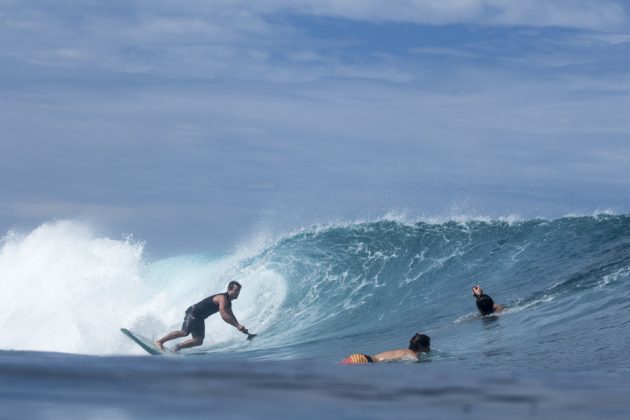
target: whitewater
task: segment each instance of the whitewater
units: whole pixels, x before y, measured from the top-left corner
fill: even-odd
[[[282,234],[261,234],[239,247],[219,253],[202,253],[151,260],[145,255],[143,242],[134,238],[112,239],[88,224],[76,221],[52,221],[29,231],[7,231],[0,244],[0,398],[16,380],[26,380],[24,387],[38,388],[42,378],[27,380],[19,373],[39,362],[45,372],[53,362],[65,378],[80,360],[82,374],[100,372],[95,387],[120,385],[118,377],[102,377],[102,372],[141,369],[156,375],[158,383],[183,370],[190,373],[177,380],[209,386],[218,370],[234,381],[227,389],[242,390],[245,372],[258,372],[262,389],[283,389],[267,396],[273,400],[286,399],[286,389],[294,389],[295,409],[308,411],[310,401],[335,411],[349,402],[329,390],[348,387],[359,394],[347,398],[378,402],[382,396],[408,386],[428,386],[416,377],[423,374],[441,389],[441,399],[427,400],[429,393],[417,390],[391,408],[401,417],[412,417],[417,403],[437,416],[448,406],[453,416],[482,403],[474,399],[479,376],[511,383],[513,393],[526,399],[513,401],[514,416],[526,416],[545,407],[557,417],[585,418],[594,413],[579,407],[588,402],[597,414],[606,406],[614,408],[607,415],[624,417],[630,410],[615,395],[629,389],[627,351],[630,340],[630,215],[599,214],[552,219],[500,220],[476,218],[407,221],[388,218],[373,221],[320,225]],[[201,348],[182,354],[196,357],[150,358],[118,331],[124,326],[153,339],[181,326],[185,308],[211,294],[224,291],[230,280],[240,281],[244,288],[232,308],[239,321],[260,336],[251,342],[215,315],[206,321],[206,340]],[[371,354],[405,346],[416,331],[431,335],[433,350],[424,362],[351,367],[337,365],[343,357],[356,352]],[[479,283],[494,300],[508,308],[501,316],[481,318],[476,312],[470,288]],[[33,418],[50,408],[45,391],[37,398],[26,392],[8,399],[16,413],[33,403]],[[112,397],[106,405],[116,407],[117,415],[144,418],[155,413]],[[383,407],[365,405],[347,412],[347,417],[379,416]],[[512,404],[488,388],[484,404]],[[90,415],[103,405],[88,399],[84,407]],[[156,391],[149,401],[164,404],[164,395]],[[177,419],[175,406],[165,405],[162,410]],[[52,404],[60,418],[68,414],[62,405]],[[297,374],[311,379],[286,385]],[[454,397],[452,389],[469,388],[470,392]],[[310,418],[321,418],[326,410],[317,409]],[[585,389],[574,389],[577,374]],[[249,398],[262,404],[257,389]],[[271,409],[260,417],[272,417],[279,413]]]

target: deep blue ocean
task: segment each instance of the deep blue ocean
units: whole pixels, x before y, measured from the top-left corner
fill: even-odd
[[[479,220],[408,221],[392,219],[316,226],[285,234],[260,233],[241,246],[221,254],[180,255],[154,261],[145,254],[143,243],[134,238],[110,239],[86,224],[70,221],[48,223],[28,232],[8,232],[1,241],[0,261],[0,419],[93,419],[182,418],[187,415],[208,418],[469,418],[630,418],[630,364],[627,356],[630,345],[630,215],[601,214],[544,220]],[[209,295],[223,291],[232,279],[244,286],[232,309],[240,322],[259,335],[251,342],[216,315],[207,320],[205,345],[173,357],[149,356],[118,331],[123,326],[153,339],[181,326],[185,308]],[[431,335],[432,352],[421,362],[342,366],[337,362],[355,352],[371,354],[405,346],[416,331]],[[508,310],[498,316],[478,317],[470,288],[477,283]]]

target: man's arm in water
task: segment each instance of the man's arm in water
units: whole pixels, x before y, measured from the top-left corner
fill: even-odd
[[[232,311],[231,307],[226,305],[226,300],[225,296],[219,295],[214,299],[218,299],[219,311],[223,320],[228,324],[232,325],[245,334],[248,334],[248,331],[243,325],[239,324],[235,316]]]

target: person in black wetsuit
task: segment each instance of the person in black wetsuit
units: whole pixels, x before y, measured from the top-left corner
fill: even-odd
[[[490,296],[484,293],[483,289],[478,285],[472,287],[472,293],[476,300],[476,305],[481,315],[484,316],[489,315],[495,313],[499,313],[505,309],[502,305],[494,303],[494,302]]]
[[[228,285],[227,292],[210,296],[191,306],[186,310],[183,324],[181,330],[172,332],[153,342],[157,347],[164,350],[164,343],[171,340],[187,336],[192,333],[192,339],[180,343],[175,346],[173,351],[177,352],[182,349],[202,345],[205,335],[205,319],[219,311],[223,320],[227,323],[234,326],[240,331],[248,335],[248,339],[252,338],[255,334],[249,334],[247,328],[239,323],[233,313],[231,307],[231,301],[237,299],[241,289],[241,285],[235,281],[231,281]]]

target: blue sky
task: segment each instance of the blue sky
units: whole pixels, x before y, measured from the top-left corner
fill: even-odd
[[[224,249],[265,227],[288,229],[317,223],[378,217],[388,213],[445,217],[461,215],[548,217],[607,210],[630,211],[630,5],[624,1],[558,0],[502,1],[498,0],[228,1],[21,1],[1,0],[0,11],[0,229],[27,228],[56,219],[86,219],[114,235],[132,233],[157,253]]]

